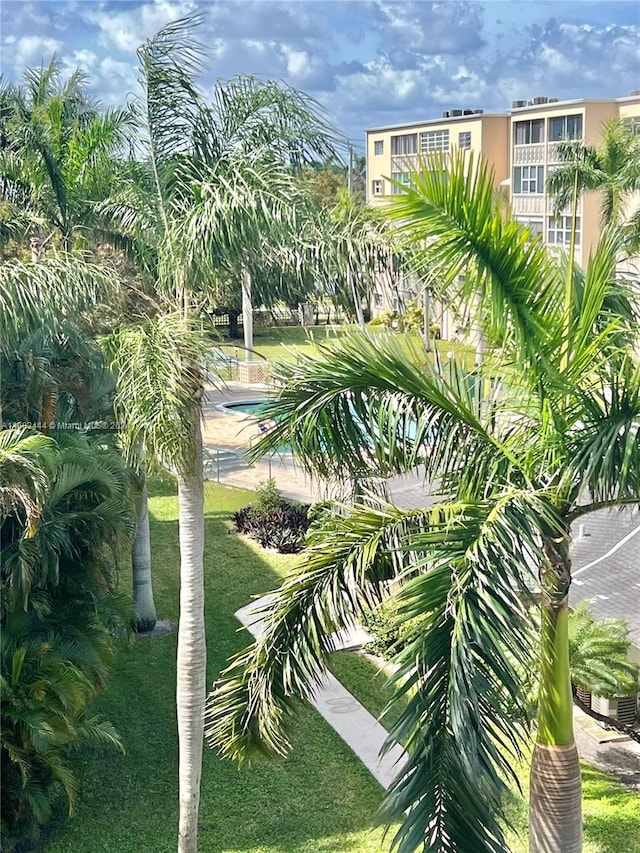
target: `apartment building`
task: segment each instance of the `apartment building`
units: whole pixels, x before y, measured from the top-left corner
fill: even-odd
[[[554,201],[545,191],[547,176],[559,163],[557,143],[563,140],[574,140],[593,145],[599,144],[603,122],[614,117],[621,117],[640,130],[640,90],[627,97],[608,100],[584,99],[559,101],[555,98],[543,97],[513,101],[511,109],[503,114],[485,114],[482,110],[456,109],[445,112],[441,118],[416,123],[374,128],[366,132],[368,202],[372,204],[384,204],[387,196],[403,192],[401,184],[409,184],[411,169],[416,167],[420,156],[439,151],[446,156],[456,149],[481,154],[493,167],[497,186],[507,192],[516,218],[541,237],[549,247],[569,248],[572,211],[565,210],[556,215]],[[584,264],[600,233],[601,201],[597,193],[584,193],[579,201],[575,252],[577,263]],[[375,298],[374,309],[395,307],[412,293],[413,283],[405,282],[389,302],[388,287],[381,286]],[[640,202],[640,193],[629,205],[629,214]],[[442,335],[449,336],[451,323],[443,322]]]

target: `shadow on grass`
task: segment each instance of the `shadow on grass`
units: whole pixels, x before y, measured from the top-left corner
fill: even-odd
[[[640,798],[637,793],[623,786],[605,774],[583,764],[582,769],[583,789],[589,798],[585,798],[584,819],[584,840],[593,844],[599,853],[640,853]]]
[[[199,850],[203,853],[267,853],[388,850],[389,842],[379,847],[380,832],[369,833],[383,791],[330,727],[310,709],[302,708],[293,731],[293,750],[287,758],[240,771],[205,747],[201,791]],[[177,741],[175,715],[175,668],[176,634],[137,644],[119,656],[109,687],[96,710],[112,721],[125,743],[127,755],[84,749],[73,762],[81,788],[77,814],[55,830],[46,847],[47,853],[111,853],[174,853],[177,833]],[[251,493],[210,485],[206,489],[205,583],[209,686],[231,656],[251,641],[247,631],[240,631],[233,612],[254,597],[276,587],[294,558],[263,554],[232,531],[229,513],[249,501]],[[156,602],[159,618],[177,620],[179,576],[177,509],[172,483],[150,483],[151,532]]]

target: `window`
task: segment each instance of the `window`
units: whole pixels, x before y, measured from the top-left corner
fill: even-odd
[[[391,137],[391,155],[408,155],[417,153],[417,134],[409,134],[394,136]]]
[[[373,295],[374,299],[374,307],[378,308],[382,308],[384,303],[383,298],[383,294],[376,290]]]
[[[547,236],[549,245],[570,246],[572,216],[561,216],[559,217],[548,217],[548,229]],[[580,217],[576,217],[576,246],[580,246]]]
[[[640,117],[632,117],[624,120],[625,125],[627,126],[632,135],[640,135]]]
[[[375,140],[374,143],[374,155],[377,156],[383,155],[384,151],[384,140]]]
[[[578,140],[582,138],[582,115],[578,114],[551,118],[549,120],[549,142],[555,142],[565,140]]]
[[[513,173],[513,194],[542,193],[544,190],[544,168],[541,166],[522,166],[520,167],[515,167]]]
[[[449,130],[435,130],[426,132],[420,133],[420,147],[421,153],[440,152],[444,151],[448,152],[449,148]]]
[[[471,131],[465,132],[460,132],[458,136],[458,147],[461,149],[471,149]]]
[[[529,230],[534,237],[541,236],[543,235],[544,228],[543,217],[518,217],[517,220],[521,225]]]
[[[514,145],[539,143],[544,142],[544,119],[519,121],[514,123]]]
[[[380,179],[372,180],[372,195],[376,196],[377,195],[384,195],[384,181]]]
[[[410,172],[393,172],[391,176],[393,180],[405,186],[410,186]],[[402,194],[404,189],[393,183],[391,191],[393,195]]]

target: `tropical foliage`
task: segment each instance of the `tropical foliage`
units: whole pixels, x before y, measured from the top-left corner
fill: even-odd
[[[57,233],[65,252],[71,248],[75,238],[89,226],[95,225],[94,205],[105,197],[114,174],[117,155],[123,152],[133,119],[130,111],[116,108],[103,109],[89,98],[86,89],[87,80],[79,70],[63,81],[61,63],[54,57],[45,68],[26,70],[22,85],[3,84],[0,96],[3,112],[3,132],[0,144],[0,195],[4,237],[19,236],[21,221],[32,234],[32,248],[35,258],[41,258],[44,245]]]
[[[617,237],[607,233],[584,271],[551,256],[497,205],[490,169],[460,156],[448,171],[426,161],[393,205],[400,240],[414,250],[418,273],[443,282],[489,338],[502,343],[471,376],[454,359],[446,375],[416,351],[411,355],[393,339],[361,337],[320,347],[321,353],[279,368],[280,396],[265,415],[277,420],[255,453],[267,452],[288,441],[305,466],[318,475],[366,478],[406,472],[420,465],[434,492],[434,505],[406,512],[372,497],[346,509],[315,532],[297,574],[283,585],[264,614],[267,628],[255,644],[235,658],[214,689],[208,704],[206,736],[224,755],[242,760],[261,752],[280,755],[288,749],[287,728],[298,696],[310,696],[333,646],[332,632],[352,623],[377,602],[391,580],[401,622],[419,619],[396,659],[393,702],[406,701],[389,739],[406,745],[408,758],[386,796],[387,811],[404,816],[394,842],[399,851],[503,851],[501,802],[514,765],[528,740],[526,702],[519,671],[533,659],[530,645],[532,592],[537,588],[541,617],[539,646],[540,678],[530,802],[531,849],[537,853],[573,853],[581,849],[580,776],[573,734],[568,632],[571,522],[603,506],[637,502],[640,489],[640,366],[637,359],[638,326],[626,290],[615,281]]]
[[[19,428],[0,433],[0,475],[2,506],[2,611],[1,668],[2,690],[2,819],[3,849],[37,831],[37,826],[48,821],[61,789],[72,810],[78,790],[67,760],[68,750],[83,741],[120,746],[118,736],[109,722],[91,714],[89,706],[105,685],[114,656],[118,636],[126,632],[122,606],[116,593],[117,559],[133,531],[133,513],[127,494],[127,477],[119,458],[108,450],[91,445],[82,433],[61,433],[54,439]]]

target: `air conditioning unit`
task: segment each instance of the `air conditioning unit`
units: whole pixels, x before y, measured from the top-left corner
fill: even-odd
[[[454,109],[450,111],[450,113],[451,117],[455,117],[464,115],[463,114],[463,110],[461,109]]]
[[[636,722],[638,715],[638,699],[637,694],[631,696],[614,699],[607,699],[603,697],[595,695],[592,696],[591,708],[596,712],[616,719],[619,724],[623,725],[632,725]]]
[[[559,102],[559,99],[556,97],[551,97],[549,98],[548,99],[548,103],[555,103]]]
[[[527,101],[525,100],[516,100],[512,101],[512,109],[518,109],[523,108],[527,106]]]
[[[475,109],[470,112],[473,114],[481,115],[484,114],[484,110],[482,109]]]
[[[532,100],[532,105],[540,105],[548,103],[549,99],[548,97],[534,97]]]
[[[463,115],[465,115],[465,116],[474,114],[474,110],[470,109],[464,109],[463,111]]]
[[[576,693],[578,698],[586,707],[591,708],[592,706],[592,696],[590,692],[580,687],[576,687]]]
[[[444,111],[442,115],[444,119],[445,118],[450,118],[451,116],[451,111]]]

